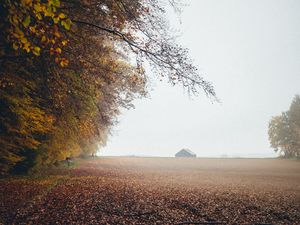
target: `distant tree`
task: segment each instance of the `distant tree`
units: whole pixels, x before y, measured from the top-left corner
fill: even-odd
[[[275,152],[279,152],[281,156],[288,158],[297,157],[295,158],[300,158],[300,96],[296,95],[293,100],[289,109],[287,112],[283,112],[280,116],[273,117],[269,123],[269,138],[272,148],[274,148]]]

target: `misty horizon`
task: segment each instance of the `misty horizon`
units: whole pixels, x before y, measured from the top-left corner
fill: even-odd
[[[164,81],[152,80],[150,91],[150,99],[134,100],[135,109],[128,111],[124,110],[119,120],[120,124],[115,127],[112,135],[109,139],[106,147],[100,149],[100,155],[140,155],[173,156],[178,149],[189,148],[198,155],[213,156],[226,154],[231,155],[255,155],[278,156],[270,146],[268,138],[268,124],[272,117],[288,109],[293,97],[300,92],[299,86],[300,82],[300,42],[300,3],[296,1],[230,1],[222,2],[200,1],[187,1],[188,6],[184,7],[181,16],[181,23],[172,11],[167,13],[171,26],[180,33],[179,42],[190,50],[190,54],[199,68],[202,75],[215,86],[217,97],[222,101],[218,103],[207,99],[204,93],[190,99],[180,86],[173,87]]]

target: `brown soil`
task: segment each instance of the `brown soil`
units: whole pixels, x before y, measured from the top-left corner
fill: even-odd
[[[300,224],[300,161],[272,159],[215,159],[185,158],[140,158],[118,157],[104,157],[80,162],[78,166],[71,169],[56,170],[46,177],[37,179],[27,178],[17,178],[0,180],[0,223],[7,224]]]

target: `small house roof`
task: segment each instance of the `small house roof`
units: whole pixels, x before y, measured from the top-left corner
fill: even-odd
[[[197,155],[189,149],[184,148],[180,150],[177,154],[184,151],[192,155]]]

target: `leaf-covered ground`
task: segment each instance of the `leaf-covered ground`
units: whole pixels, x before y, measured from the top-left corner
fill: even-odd
[[[300,224],[300,161],[269,159],[193,159],[163,158],[144,158],[108,157],[79,162],[77,166],[67,169],[59,169],[53,170],[46,176],[35,178],[24,177],[0,180],[0,224],[163,224]]]

